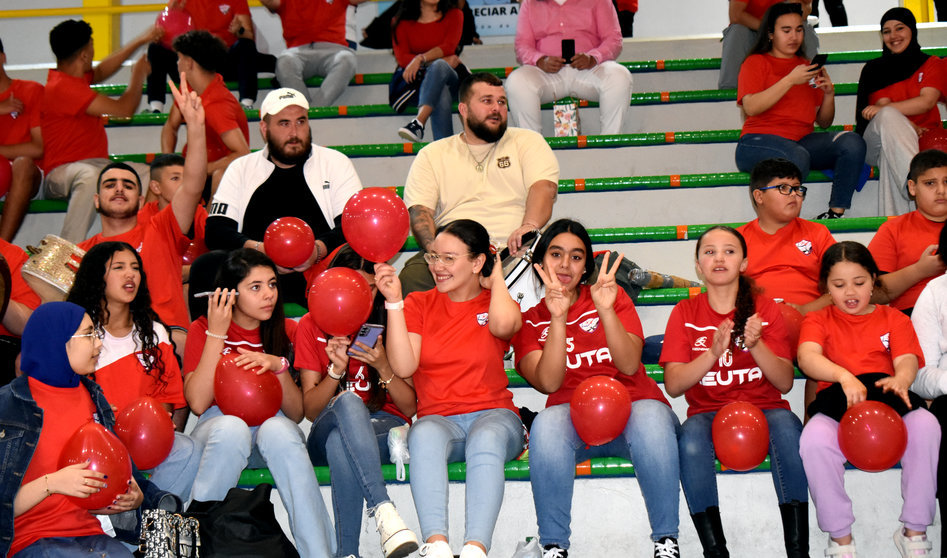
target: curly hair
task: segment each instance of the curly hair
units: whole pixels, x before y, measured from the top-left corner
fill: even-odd
[[[141,279],[136,295],[129,305],[129,310],[133,324],[133,330],[141,349],[140,361],[148,375],[153,376],[161,385],[162,390],[169,384],[164,377],[165,369],[158,346],[158,338],[154,324],[158,323],[164,325],[153,310],[144,267],[140,256],[132,246],[124,242],[109,241],[98,244],[91,248],[83,258],[79,267],[72,287],[67,296],[67,301],[82,306],[91,318],[96,329],[103,330],[109,322],[110,316],[106,294],[106,276],[115,253],[127,251],[134,255],[139,267]]]
[[[747,320],[756,312],[754,297],[756,290],[755,283],[741,272],[738,277],[738,289],[735,304],[734,316],[733,320],[734,324],[731,335],[732,342],[736,343],[738,339],[742,338]],[[741,247],[744,259],[748,257],[748,251],[746,241],[740,232],[730,226],[718,225],[709,228],[699,236],[697,241],[696,256],[699,257],[702,241],[708,233],[719,230],[732,234],[738,241]]]

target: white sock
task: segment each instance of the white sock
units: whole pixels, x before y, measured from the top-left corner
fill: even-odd
[[[161,101],[150,101],[150,106],[152,110],[156,110],[160,112],[164,112],[164,103]]]

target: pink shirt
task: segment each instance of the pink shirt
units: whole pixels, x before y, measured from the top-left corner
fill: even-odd
[[[575,53],[585,53],[594,57],[597,63],[616,59],[622,50],[622,36],[615,9],[609,0],[568,0],[561,6],[553,0],[525,0],[521,5],[515,40],[516,59],[522,64],[535,65],[542,56],[561,56],[563,39],[575,39]]]

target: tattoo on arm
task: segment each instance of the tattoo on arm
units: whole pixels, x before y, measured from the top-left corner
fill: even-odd
[[[412,232],[421,250],[427,250],[434,239],[436,228],[434,220],[434,213],[432,209],[419,205],[415,205],[409,208],[409,213]]]

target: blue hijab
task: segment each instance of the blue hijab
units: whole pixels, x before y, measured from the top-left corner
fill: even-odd
[[[21,368],[26,375],[53,387],[78,387],[80,376],[71,368],[65,345],[76,332],[83,319],[85,312],[83,308],[75,304],[67,302],[52,302],[40,305],[32,314],[23,330],[21,349]]]

